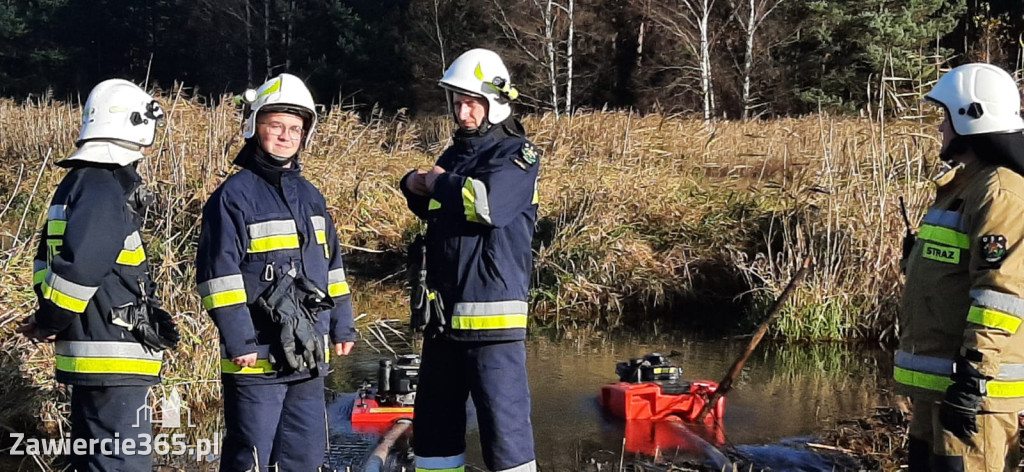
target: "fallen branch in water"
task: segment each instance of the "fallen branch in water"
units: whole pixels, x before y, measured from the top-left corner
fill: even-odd
[[[724,396],[731,390],[734,380],[742,370],[744,365],[768,330],[771,324],[778,315],[790,295],[801,282],[811,266],[812,257],[807,255],[800,268],[791,279],[783,291],[775,300],[766,320],[762,322],[754,334],[746,349],[732,365],[724,378],[720,381],[717,390],[710,396],[696,421],[701,422],[712,409],[719,399]]]

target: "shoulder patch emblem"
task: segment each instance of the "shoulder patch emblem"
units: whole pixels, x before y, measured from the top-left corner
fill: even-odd
[[[537,151],[535,147],[532,143],[527,142],[523,145],[522,149],[521,154],[522,159],[531,166],[537,162]]]
[[[995,234],[981,236],[981,254],[985,261],[989,263],[997,263],[1002,261],[1007,256],[1006,239],[1003,235]]]

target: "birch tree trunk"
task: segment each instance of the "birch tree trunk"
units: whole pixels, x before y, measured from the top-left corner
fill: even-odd
[[[433,0],[433,6],[435,29],[439,50],[441,74],[443,75],[446,69],[447,63],[445,56],[445,51],[444,40],[440,26],[439,5],[440,0]]]
[[[713,112],[713,105],[714,99],[711,79],[710,44],[708,26],[710,15],[710,10],[714,0],[698,0],[702,2],[698,20],[700,39],[700,61],[701,83],[702,94],[704,99],[704,117],[705,121],[710,120]]]
[[[547,0],[544,16],[544,33],[545,47],[547,54],[548,72],[549,82],[551,90],[551,105],[556,117],[559,117],[558,89],[556,61],[556,53],[553,35],[554,31],[554,14],[553,10],[554,4],[553,0]]]
[[[746,28],[745,55],[742,76],[742,101],[743,105],[742,120],[746,122],[749,118],[749,114],[751,107],[750,87],[751,77],[751,72],[753,59],[754,35],[753,28]],[[749,12],[747,25],[754,25],[756,12],[755,11],[755,0],[749,0]]]
[[[574,26],[574,0],[568,0],[568,28],[566,46],[566,64],[567,74],[566,78],[565,111],[567,115],[572,116],[572,97],[573,75],[573,67],[574,55],[573,51],[574,35],[575,31]]]

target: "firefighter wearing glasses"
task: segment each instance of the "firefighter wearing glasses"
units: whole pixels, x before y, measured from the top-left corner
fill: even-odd
[[[906,287],[899,321],[901,329],[899,349],[895,356],[894,376],[902,392],[912,397],[914,413],[909,432],[910,471],[992,471],[1015,470],[1019,458],[1017,412],[1024,409],[1024,330],[1020,330],[1024,311],[1024,159],[1024,122],[1021,118],[1019,91],[1010,74],[989,64],[968,64],[951,70],[941,78],[925,99],[943,110],[946,117],[939,127],[942,138],[940,156],[950,167],[936,179],[936,197],[923,220],[916,241],[906,260]]]
[[[317,122],[314,101],[302,81],[293,75],[283,74],[248,92],[244,130],[245,144],[233,162],[243,169],[230,177],[214,192],[204,208],[196,265],[198,288],[204,308],[210,313],[220,333],[221,362],[226,428],[221,471],[239,472],[276,465],[279,471],[314,471],[323,464],[326,442],[324,384],[330,348],[338,355],[348,355],[355,342],[350,296],[337,234],[322,194],[300,174],[298,152],[308,146]]]
[[[430,170],[412,171],[403,178],[400,186],[411,210],[426,223],[424,287],[417,287],[413,318],[414,327],[426,331],[415,411],[414,451],[417,471],[464,471],[466,400],[471,394],[476,406],[485,463],[491,471],[536,471],[525,357],[528,289],[532,267],[532,240],[537,213],[538,150],[527,139],[523,126],[512,117],[510,102],[518,95],[511,85],[508,71],[496,52],[475,48],[455,59],[440,81],[459,127],[452,143]]]
[[[137,444],[148,443],[153,431],[148,416],[136,414],[146,404],[149,386],[159,383],[163,350],[176,346],[179,334],[169,314],[153,299],[155,290],[140,233],[145,207],[153,198],[142,187],[142,180],[135,167],[144,156],[141,149],[153,145],[157,125],[165,115],[155,99],[130,81],[113,79],[99,83],[91,92],[83,110],[83,120],[76,151],[57,165],[69,170],[51,200],[34,263],[34,287],[40,307],[16,330],[30,339],[55,343],[57,381],[71,386],[71,422],[73,439],[108,443],[108,447],[72,451],[71,468],[80,471],[115,470],[151,470],[151,456],[115,450],[112,441],[132,440]]]

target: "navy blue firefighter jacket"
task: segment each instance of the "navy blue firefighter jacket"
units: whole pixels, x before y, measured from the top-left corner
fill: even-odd
[[[301,175],[298,161],[294,158],[292,168],[284,168],[273,164],[254,140],[249,140],[233,162],[243,169],[227,179],[211,196],[204,208],[196,262],[198,290],[204,307],[212,317],[220,333],[222,382],[239,385],[279,383],[312,377],[310,371],[290,371],[281,356],[277,368],[269,362],[272,349],[279,348],[279,327],[259,310],[249,309],[275,280],[293,269],[333,298],[336,307],[319,313],[316,325],[317,331],[324,336],[328,353],[332,344],[355,340],[350,291],[346,280],[337,233],[322,194]],[[257,366],[243,368],[234,364],[231,359],[254,352],[258,354]],[[326,375],[327,365],[320,365],[319,375]]]
[[[537,217],[538,199],[539,151],[525,137],[525,131],[519,122],[511,118],[504,123],[490,127],[485,133],[457,131],[452,145],[441,155],[436,164],[447,171],[437,178],[431,197],[415,195],[409,190],[406,180],[411,173],[402,179],[400,186],[410,209],[420,218],[426,220],[427,286],[441,297],[444,307],[443,315],[446,327],[442,335],[456,341],[516,341],[525,339],[528,308],[528,292],[532,269],[532,241]]]
[[[57,164],[71,169],[58,187],[51,201],[34,262],[33,286],[40,305],[33,317],[42,336],[55,335],[56,380],[66,384],[90,386],[147,386],[159,383],[163,353],[149,350],[136,340],[129,330],[111,322],[111,313],[115,308],[147,303],[155,291],[140,233],[141,217],[129,201],[142,182],[133,164],[122,166],[97,164],[68,159]],[[91,152],[97,145],[86,143],[78,152]]]

